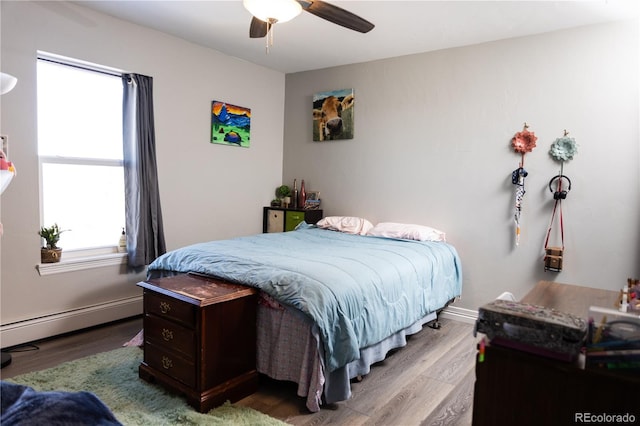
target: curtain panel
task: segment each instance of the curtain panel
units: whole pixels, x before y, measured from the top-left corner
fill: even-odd
[[[156,157],[153,104],[153,78],[137,74],[123,74],[123,144],[124,154],[126,229],[128,264],[132,267],[142,267],[148,265],[157,257],[165,253],[166,249],[160,201]]]

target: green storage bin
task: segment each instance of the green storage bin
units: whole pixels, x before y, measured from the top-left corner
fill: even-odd
[[[291,231],[295,229],[295,227],[305,219],[305,213],[297,211],[287,211],[285,218],[285,231]]]

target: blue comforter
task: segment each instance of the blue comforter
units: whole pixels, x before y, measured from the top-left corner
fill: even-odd
[[[448,301],[461,294],[462,278],[460,260],[454,246],[441,242],[423,242],[354,235],[310,227],[300,227],[295,231],[280,233],[270,233],[197,244],[169,252],[155,260],[148,268],[148,275],[157,270],[195,272],[218,277],[258,288],[285,304],[290,305],[306,313],[317,323],[323,340],[326,366],[330,372],[358,358],[360,349],[376,343],[445,305]]]

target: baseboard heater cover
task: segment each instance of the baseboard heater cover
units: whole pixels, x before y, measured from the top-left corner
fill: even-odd
[[[142,314],[143,310],[142,295],[78,309],[12,323],[0,326],[0,340],[2,348],[6,348],[90,327]]]
[[[129,298],[89,307],[22,321],[0,326],[0,340],[2,347],[6,348],[90,327],[142,314],[143,308],[141,296]],[[441,312],[441,317],[472,324],[477,320],[477,311],[453,306],[449,306]]]

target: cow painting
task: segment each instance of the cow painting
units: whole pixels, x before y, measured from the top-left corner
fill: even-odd
[[[353,107],[355,100],[353,89],[345,89],[328,92],[324,92],[314,95],[313,110],[313,141],[325,141],[341,139],[353,139]]]

